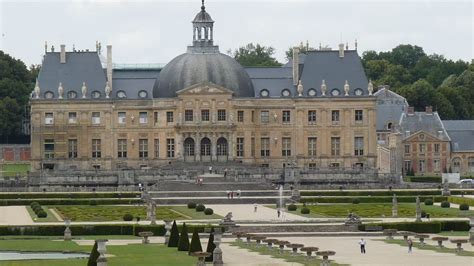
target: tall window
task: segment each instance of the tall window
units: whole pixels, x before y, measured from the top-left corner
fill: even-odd
[[[201,110],[201,121],[210,121],[210,114],[208,109],[203,109],[205,110]]]
[[[92,123],[93,125],[97,125],[101,123],[101,121],[100,112],[92,112]]]
[[[270,139],[265,137],[266,138],[261,138],[261,157],[269,157],[270,155]]]
[[[226,121],[226,110],[223,109],[219,109],[218,112],[218,121]]]
[[[419,160],[419,172],[425,172],[425,161],[426,160],[423,159]]]
[[[69,139],[68,142],[68,158],[77,158],[78,156],[78,149],[77,145],[78,145],[77,139]]]
[[[355,137],[354,140],[354,155],[357,156],[362,156],[364,153],[364,138],[362,137]]]
[[[252,110],[251,113],[251,121],[253,124],[255,117],[255,111]]]
[[[254,157],[255,157],[255,139],[253,136],[251,139],[251,156]]]
[[[168,111],[167,113],[166,111],[166,115],[167,123],[173,123],[174,121],[173,113],[172,111]]]
[[[260,116],[260,122],[263,123],[268,123],[269,121],[269,111],[261,111]]]
[[[363,121],[363,110],[355,110],[355,121]]]
[[[75,112],[69,112],[68,115],[68,123],[73,124],[77,123],[77,113]]]
[[[139,115],[139,123],[142,124],[148,124],[148,116],[147,112],[140,112]]]
[[[119,158],[127,158],[127,139],[118,139],[117,145],[118,157]]]
[[[155,158],[159,158],[160,156],[159,157],[159,152],[160,148],[159,150],[160,145],[159,143],[159,139],[154,139],[154,156]]]
[[[316,112],[315,110],[309,110],[308,113],[308,121],[311,125],[312,124],[316,123],[317,119]]]
[[[316,157],[317,147],[317,138],[315,137],[309,137],[308,140],[308,156],[314,157],[315,155]]]
[[[331,155],[334,156],[339,156],[340,154],[340,137],[331,137]]]
[[[236,156],[239,157],[243,157],[244,155],[244,138],[242,137],[238,137],[236,140]]]
[[[185,110],[185,121],[188,122],[193,121],[193,110]]]
[[[126,112],[118,112],[118,123],[121,124],[125,124],[126,122]]]
[[[99,139],[92,139],[92,158],[101,158],[101,140]]]
[[[434,151],[435,153],[439,153],[440,151],[440,144],[439,143],[435,143],[434,146]]]
[[[287,110],[286,111],[282,111],[282,122],[285,123],[290,123],[291,121],[291,112]]]
[[[148,158],[148,139],[139,139],[139,158]]]
[[[420,154],[424,154],[426,151],[426,145],[424,144],[419,144],[419,152]]]
[[[334,110],[331,112],[332,116],[332,122],[339,122],[340,120],[339,110]]]
[[[53,113],[45,113],[45,123],[46,125],[50,125],[54,124],[54,117]]]
[[[237,121],[240,122],[244,122],[244,112],[243,110],[239,110],[237,113]]]
[[[405,154],[410,154],[410,144],[405,144],[404,149]]]
[[[412,166],[412,162],[410,160],[406,160],[405,162],[404,160],[404,169],[406,175],[410,170],[411,172]]]
[[[45,139],[44,142],[44,158],[47,159],[54,159],[54,155],[55,145],[54,139]]]
[[[175,154],[175,140],[172,138],[168,138],[167,141],[167,157],[170,158],[174,158]]]
[[[285,138],[282,138],[282,156],[285,157],[291,156],[291,138],[287,137],[283,137]]]

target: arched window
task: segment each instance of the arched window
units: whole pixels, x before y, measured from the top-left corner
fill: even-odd
[[[121,90],[117,92],[117,97],[120,98],[126,98],[127,96],[125,92]]]
[[[468,160],[468,170],[470,173],[474,173],[474,157],[469,157]]]
[[[77,93],[74,91],[69,91],[67,95],[69,99],[73,99],[77,98]]]
[[[387,125],[387,129],[390,130],[391,130],[393,125],[392,122],[389,122]]]
[[[189,156],[190,157],[195,155],[195,144],[194,139],[193,139],[189,137],[185,139],[184,144],[184,150],[185,156]]]
[[[227,156],[228,154],[228,143],[226,138],[222,137],[217,140],[217,156]]]
[[[98,91],[93,91],[91,94],[92,98],[97,99],[101,97],[101,93]]]
[[[263,97],[269,97],[269,91],[266,89],[262,89],[260,92],[260,96]]]
[[[49,99],[55,98],[54,97],[54,93],[50,91],[47,91],[46,93],[45,91],[44,98]]]
[[[210,156],[211,154],[211,142],[209,138],[206,137],[202,139],[200,143],[201,149],[201,156]]]
[[[138,93],[139,98],[147,98],[148,94],[147,91],[144,90],[140,90]]]
[[[356,96],[360,96],[363,95],[363,90],[360,88],[356,88],[354,92],[354,93]]]
[[[315,89],[313,88],[312,88],[308,90],[308,96],[314,97],[314,95],[315,97],[317,93]]]
[[[334,96],[339,96],[340,94],[340,93],[339,89],[335,88],[332,90],[331,91],[331,95]]]
[[[281,94],[283,97],[287,97],[291,96],[291,93],[289,89],[283,89]]]
[[[461,169],[461,158],[457,157],[455,158],[453,158],[452,163],[452,172],[455,173],[460,173]]]

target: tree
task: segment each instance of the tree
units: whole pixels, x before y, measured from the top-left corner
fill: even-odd
[[[281,64],[273,57],[275,50],[274,48],[270,46],[266,47],[259,44],[254,45],[253,43],[250,43],[245,46],[240,47],[233,52],[230,49],[229,53],[233,55],[234,59],[238,61],[242,66],[281,66]]]
[[[88,261],[87,266],[97,266],[97,259],[99,258],[100,254],[98,251],[98,246],[96,241],[95,243],[90,254]]]
[[[176,247],[178,246],[179,238],[179,233],[176,222],[174,219],[170,234],[170,237],[168,243],[168,247]]]
[[[213,260],[213,253],[216,246],[214,243],[214,228],[212,227],[211,229],[207,247],[206,252],[210,253],[211,255],[205,258],[205,261],[208,262],[212,262]]]
[[[189,250],[189,253],[197,252],[202,251],[202,248],[198,232],[197,228],[194,228],[194,232],[193,233],[191,242]]]
[[[420,59],[421,58],[426,55],[422,48],[418,46],[413,46],[408,44],[406,45],[399,45],[396,47],[392,49],[392,51],[389,56],[390,58],[390,62],[396,65],[400,65],[407,69],[414,67]]]
[[[309,50],[310,51],[315,50],[315,48],[309,46],[309,44],[307,40],[306,45],[303,45],[303,42],[301,42],[298,48],[299,48],[299,53],[302,54],[307,54]],[[289,47],[287,51],[285,52],[286,58],[288,61],[292,59],[293,57],[293,47]]]
[[[184,222],[181,231],[181,233],[179,238],[178,247],[178,251],[189,251],[190,246],[188,232],[187,228],[185,223]]]
[[[16,135],[20,134],[21,124],[21,119],[19,119],[18,114],[22,112],[22,107],[21,109],[16,100],[11,98],[8,96],[5,98],[0,100],[0,129],[1,135],[6,136]]]

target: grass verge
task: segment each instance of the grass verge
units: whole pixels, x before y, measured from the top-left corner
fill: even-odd
[[[425,244],[424,246],[421,246],[419,242],[414,242],[412,247],[417,248],[423,250],[430,250],[441,253],[448,253],[455,254],[461,256],[469,256],[474,257],[474,252],[470,251],[465,251],[458,252],[453,248],[446,248],[448,247],[441,248],[437,247],[437,246]],[[407,244],[405,240],[395,240],[397,239],[392,240],[388,240],[384,239],[386,240],[374,240],[377,241],[384,241],[385,243],[392,244],[397,244],[401,246],[407,246]],[[463,245],[469,245],[469,243],[467,243]]]

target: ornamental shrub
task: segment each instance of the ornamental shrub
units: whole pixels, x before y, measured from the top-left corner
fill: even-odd
[[[421,210],[421,218],[426,218],[427,216],[427,214],[425,210]]]
[[[433,200],[431,199],[426,199],[424,202],[424,203],[426,206],[431,205],[433,205]]]
[[[127,213],[123,215],[123,220],[126,221],[132,221],[134,217],[132,217],[134,216],[128,213]]]
[[[196,211],[199,212],[203,212],[205,210],[205,206],[202,204],[198,204],[196,207]]]
[[[97,201],[95,200],[90,200],[89,203],[90,206],[96,206],[97,205]]]
[[[47,217],[47,213],[44,211],[42,210],[37,213],[38,218],[46,218]]]
[[[181,233],[179,238],[178,247],[178,251],[189,251],[190,247],[188,232],[187,228],[185,223],[184,222],[182,228]]]
[[[449,208],[450,207],[450,203],[448,201],[445,201],[441,202],[441,207],[444,208]]]
[[[310,213],[310,209],[306,207],[303,207],[301,210],[301,214],[309,214]]]
[[[213,209],[209,208],[207,208],[204,210],[204,214],[207,215],[212,215],[213,213]]]
[[[210,253],[210,256],[206,257],[205,260],[207,262],[212,262],[213,260],[213,252],[216,247],[216,245],[214,243],[214,228],[211,228],[210,235],[208,240],[208,244],[207,247],[206,252]]]
[[[294,204],[290,204],[290,206],[289,204],[287,208],[288,210],[289,211],[296,211],[297,210],[297,206]]]
[[[361,201],[357,198],[355,198],[352,200],[352,204],[359,204],[360,202]]]
[[[171,229],[170,236],[168,244],[168,247],[176,247],[178,246],[179,236],[178,228],[176,222],[177,221],[173,221],[173,224]]]
[[[460,210],[465,211],[469,210],[469,205],[465,203],[461,204],[460,203],[459,208]]]
[[[189,253],[198,252],[198,251],[202,251],[202,247],[201,244],[200,239],[197,228],[195,228],[193,233],[191,242],[189,250]]]
[[[187,205],[188,208],[191,209],[195,209],[196,207],[196,203],[194,202],[189,202]]]
[[[95,242],[95,243],[90,254],[88,261],[87,266],[97,266],[97,259],[98,259],[100,255],[97,249],[98,249],[97,242]]]

